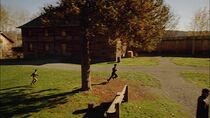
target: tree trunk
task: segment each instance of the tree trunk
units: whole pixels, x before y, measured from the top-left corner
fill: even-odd
[[[82,90],[86,91],[87,90],[91,89],[91,84],[90,69],[90,58],[89,53],[90,55],[89,50],[90,50],[89,47],[89,39],[88,39],[84,36],[82,39],[82,52],[81,67],[82,83]]]
[[[88,35],[86,35],[89,24],[89,18],[87,17],[89,13],[88,14],[89,10],[89,5],[84,5],[82,9],[81,10],[81,17],[82,15],[81,23],[84,29],[83,28],[84,33],[83,31],[82,36],[83,37],[81,43],[82,43],[82,47],[81,66],[82,84],[82,88],[81,89],[85,91],[89,90],[90,88],[91,90],[91,85],[90,68],[90,55],[89,40],[90,42],[89,38],[85,37]],[[86,4],[90,3],[87,0]]]

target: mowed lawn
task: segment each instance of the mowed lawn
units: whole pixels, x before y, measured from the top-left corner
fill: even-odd
[[[120,64],[122,66],[154,66],[159,64],[159,57],[134,57],[132,58],[122,58]],[[100,63],[93,64],[91,65],[98,66],[96,65],[101,65],[105,66],[112,65],[117,62],[104,62]]]
[[[56,117],[60,118],[65,117],[83,117],[79,114],[76,116],[72,115],[72,112],[83,106],[87,106],[86,105],[88,101],[93,101],[97,98],[89,94],[81,93],[82,92],[77,93],[80,86],[80,73],[76,71],[62,71],[50,69],[44,69],[38,68],[38,75],[39,73],[38,81],[35,86],[30,86],[31,79],[30,75],[34,70],[34,68],[25,67],[21,66],[1,66],[1,92],[0,98],[1,104],[0,109],[1,115],[5,115],[6,117],[36,117],[45,118]]]
[[[210,83],[209,76],[210,76],[209,73],[205,73],[192,71],[184,71],[186,72],[181,72],[180,74],[185,80],[190,82],[200,87],[205,88],[209,88],[209,81]],[[188,58],[180,57],[176,57],[171,59],[173,63],[174,63],[180,66],[185,66],[202,67],[209,67],[210,65],[210,59],[208,58]]]
[[[184,66],[189,66],[200,67],[198,66],[205,67],[209,67],[210,61],[210,59],[208,58],[193,58],[179,57],[175,57],[177,58],[173,58],[171,59],[173,63],[177,64],[175,65]]]
[[[160,82],[154,78],[150,76],[143,73],[135,72],[122,72],[118,73],[120,77],[116,80],[112,80],[109,84],[99,84],[104,82],[110,74],[109,72],[92,72],[92,81],[93,87],[92,91],[84,92],[79,89],[81,85],[80,72],[78,71],[73,71],[50,69],[43,68],[37,67],[39,76],[36,85],[30,86],[31,79],[30,75],[34,70],[36,68],[21,66],[0,66],[1,70],[0,103],[0,118],[19,117],[46,118],[80,118],[84,117],[91,118],[95,117],[100,118],[106,117],[105,112],[110,104],[111,100],[118,91],[122,89],[125,84],[128,84],[129,88],[129,94],[130,98],[128,103],[123,103],[121,106],[121,111],[120,113],[122,118],[140,118],[138,117],[147,118],[188,118],[188,114],[184,113],[181,106],[163,97],[157,93],[154,95],[145,91],[144,92],[144,87],[155,88],[161,88]],[[94,102],[96,107],[90,112],[86,110],[88,102]],[[110,101],[102,101],[108,97]]]
[[[186,80],[194,84],[199,86],[200,87],[205,88],[209,88],[210,80],[209,76],[210,77],[209,73],[207,74],[208,73],[195,72],[191,71],[187,71],[185,72],[181,72],[181,76]]]

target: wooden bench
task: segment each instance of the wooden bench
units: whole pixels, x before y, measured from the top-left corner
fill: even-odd
[[[119,112],[120,104],[123,102],[128,102],[128,87],[129,86],[125,85],[122,91],[123,92],[117,92],[117,94],[114,99],[112,103],[108,109],[106,113],[107,114],[107,118],[119,118],[120,116],[119,117]]]

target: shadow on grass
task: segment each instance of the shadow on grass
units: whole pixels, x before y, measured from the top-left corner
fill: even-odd
[[[107,64],[117,64],[117,62],[113,61],[109,61],[111,62],[107,62]]]
[[[28,117],[30,116],[30,113],[35,112],[37,112],[45,108],[53,108],[60,104],[64,104],[64,103],[68,102],[67,97],[75,94],[81,91],[80,89],[73,90],[73,91],[55,94],[45,95],[40,95],[44,93],[42,92],[47,92],[52,91],[50,92],[57,91],[57,89],[48,89],[42,90],[35,92],[30,93],[31,86],[16,86],[18,87],[13,87],[4,89],[0,89],[0,118],[10,118],[15,116]]]
[[[104,102],[102,103],[98,106],[97,106],[92,109],[85,109],[77,110],[72,113],[75,115],[84,113],[86,114],[82,117],[85,118],[106,118],[105,115],[105,113],[108,109],[111,104],[111,102]]]
[[[103,82],[96,84],[91,84],[91,86],[104,85],[105,85],[109,82],[105,81],[107,82]]]

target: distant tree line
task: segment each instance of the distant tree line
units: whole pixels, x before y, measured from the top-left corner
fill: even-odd
[[[21,39],[20,30],[16,28],[30,20],[30,17],[28,11],[25,10],[21,8],[16,8],[18,9],[13,8],[9,8],[5,6],[0,3],[0,22],[1,26],[0,27],[0,31],[7,35],[8,36],[16,42],[16,40]]]
[[[210,29],[210,11],[207,7],[203,7],[205,8],[202,8],[197,11],[196,12],[190,24],[190,30],[192,31],[189,31],[189,35],[192,36],[205,36],[209,35]]]

